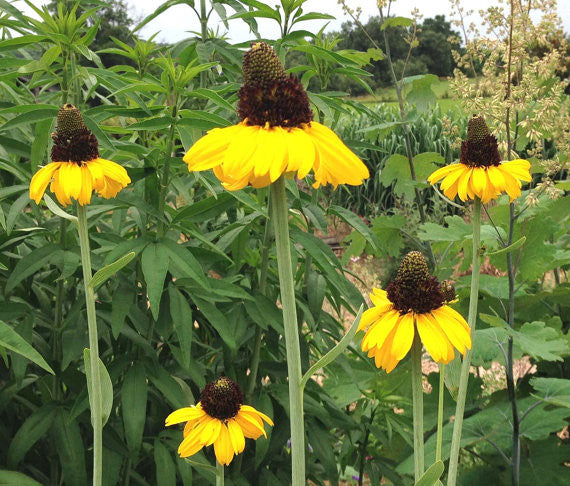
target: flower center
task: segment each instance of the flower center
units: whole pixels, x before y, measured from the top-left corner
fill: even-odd
[[[474,114],[468,123],[467,140],[462,142],[461,147],[460,162],[470,167],[484,167],[497,166],[501,163],[501,158],[498,151],[498,145],[496,137],[491,134],[485,122],[484,117]]]
[[[79,110],[73,105],[68,103],[62,106],[58,112],[56,132],[52,134],[53,144],[51,152],[51,159],[55,162],[74,162],[80,166],[85,162],[99,158],[98,147],[98,142],[96,137],[87,127]]]
[[[202,391],[200,397],[200,402],[204,411],[210,416],[222,420],[226,420],[235,416],[239,411],[244,399],[242,391],[238,384],[226,377],[221,377],[216,380],[206,385]]]
[[[419,314],[427,313],[442,306],[446,300],[442,291],[442,287],[436,277],[430,275],[425,257],[419,251],[413,251],[408,253],[402,262],[398,270],[396,278],[389,283],[387,287],[387,297],[393,305],[396,310],[403,314],[413,311]]]
[[[313,118],[308,96],[300,82],[294,75],[287,75],[281,62],[273,49],[266,42],[258,42],[244,55],[243,66],[244,85],[239,90],[238,114],[241,120],[247,120],[248,125],[271,126],[277,126],[290,128],[297,127],[311,122]]]

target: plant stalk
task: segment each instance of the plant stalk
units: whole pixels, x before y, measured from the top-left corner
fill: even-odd
[[[91,393],[91,419],[94,433],[93,446],[93,486],[101,486],[102,482],[102,398],[99,368],[98,334],[97,330],[94,289],[89,285],[92,275],[87,219],[85,206],[78,204],[77,208],[79,237],[85,294],[88,328],[90,355]]]
[[[448,475],[448,486],[455,486],[458,468],[458,462],[461,436],[467,389],[472,352],[472,349],[466,351],[462,364],[459,385],[452,439],[450,457]],[[476,324],[480,274],[480,237],[481,215],[481,200],[476,197],[474,201],[472,221],[473,227],[473,253],[472,272],[470,296],[468,320],[472,340],[474,336]]]
[[[422,355],[422,344],[418,333],[415,333],[411,351],[412,373],[412,389],[413,411],[413,433],[414,455],[414,474],[416,483],[420,479],[424,471],[424,446],[423,423],[423,398],[422,375],[422,365],[421,361]]]
[[[440,362],[439,367],[440,374],[439,379],[438,411],[437,424],[436,449],[436,453],[435,460],[436,462],[441,460],[442,444],[444,405],[445,373],[445,364],[441,363]]]
[[[289,384],[289,393],[291,437],[292,481],[292,486],[303,486],[305,482],[305,445],[303,411],[303,391],[300,386],[301,376],[301,366],[299,336],[296,308],[294,285],[289,237],[287,201],[285,187],[285,178],[282,176],[271,185],[272,217],[274,226],[277,258],[286,347]]]
[[[216,461],[216,486],[224,486],[224,465],[223,465]]]
[[[178,99],[175,95],[173,102],[172,111],[171,110],[172,121],[169,130],[165,154],[165,159],[160,184],[161,184],[159,202],[159,215],[161,218],[164,214],[164,209],[166,204],[166,200],[170,175],[170,164],[174,142],[175,128],[178,104]],[[159,222],[159,235],[163,236],[166,230],[166,226],[162,218]]]

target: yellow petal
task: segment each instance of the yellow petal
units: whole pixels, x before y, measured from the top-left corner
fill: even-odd
[[[461,169],[463,164],[459,164],[451,164],[440,168],[433,172],[428,178],[428,182],[433,185],[442,179],[450,174],[454,173]]]
[[[58,170],[61,165],[61,162],[52,162],[38,170],[31,180],[29,190],[30,198],[39,204],[48,185],[52,179],[54,172]]]
[[[245,438],[242,430],[238,423],[233,419],[227,421],[227,425],[232,445],[235,454],[239,454],[244,450],[245,444]]]
[[[478,197],[482,198],[483,195],[486,189],[487,178],[486,175],[486,169],[478,167],[473,169],[472,174],[472,179],[471,177],[473,187],[473,191]]]
[[[368,330],[362,341],[362,350],[366,351],[375,346],[381,348],[385,341],[397,324],[400,319],[400,315],[398,311],[392,310],[387,312],[384,316],[373,324]]]
[[[273,422],[270,417],[269,417],[263,413],[248,405],[241,405],[240,410],[244,412],[253,414],[262,419],[267,423],[272,426],[274,425]]]
[[[310,137],[301,128],[291,128],[287,134],[287,146],[288,152],[286,172],[297,172],[297,177],[300,179],[304,178],[310,172],[313,167],[316,155],[315,151],[315,147]]]
[[[471,177],[473,169],[469,168],[464,171],[458,180],[458,192],[457,192],[459,196],[462,201],[466,201],[468,197],[468,188],[469,180]]]
[[[80,166],[73,162],[69,162],[62,164],[58,172],[59,174],[59,184],[64,193],[67,198],[77,199],[81,190],[82,179]]]
[[[166,418],[165,425],[168,426],[183,422],[200,418],[206,414],[202,409],[194,406],[179,409],[173,412]]]
[[[396,332],[394,336],[391,354],[399,361],[404,358],[410,349],[413,341],[415,331],[414,324],[414,318],[412,313],[402,316],[397,326]]]
[[[226,425],[222,424],[218,438],[214,444],[215,456],[219,463],[225,465],[229,465],[233,458],[234,452],[231,440],[230,434]]]
[[[461,354],[465,354],[466,349],[471,349],[471,336],[466,322],[464,320],[465,326],[455,318],[447,317],[446,314],[441,312],[440,309],[432,311],[431,319],[438,322],[441,328],[451,343]]]
[[[267,436],[264,429],[263,424],[252,418],[251,415],[248,415],[240,411],[234,418],[243,431],[245,437],[254,439],[258,439],[262,435]]]

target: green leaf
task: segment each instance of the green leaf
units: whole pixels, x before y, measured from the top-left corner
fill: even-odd
[[[356,214],[349,210],[339,206],[333,205],[329,207],[329,212],[337,216],[361,234],[371,246],[376,253],[380,248],[380,243],[377,237],[370,229]]]
[[[190,366],[193,326],[192,311],[185,297],[173,284],[168,287],[170,306],[170,312],[173,326],[177,335],[183,360],[182,366],[186,368]]]
[[[310,378],[317,370],[324,368],[335,360],[346,348],[351,342],[357,331],[360,320],[363,310],[363,305],[361,305],[358,313],[349,330],[337,344],[322,357],[312,366],[309,369],[302,378],[299,386],[303,389]]]
[[[0,470],[0,485],[5,486],[42,486],[41,484],[28,476],[16,471]]]
[[[438,168],[433,162],[427,161],[423,158],[416,159],[420,162],[414,164],[416,180],[412,180],[408,158],[400,154],[393,154],[387,159],[383,170],[381,171],[379,179],[383,186],[388,187],[395,181],[394,190],[395,195],[402,196],[411,201],[415,196],[415,188],[420,187],[427,178],[431,172]]]
[[[431,85],[438,82],[439,80],[437,76],[432,74],[426,74],[419,77],[415,77],[411,84],[411,89],[406,96],[406,100],[408,103],[416,105],[419,112],[426,111],[429,107],[437,102],[437,97],[431,88]]]
[[[169,261],[169,251],[162,243],[150,243],[144,250],[142,254],[141,263],[142,269],[146,284],[148,297],[152,314],[155,320],[158,319],[160,304],[165,280],[168,269]]]
[[[10,292],[24,279],[34,274],[43,267],[54,260],[61,251],[61,249],[56,244],[49,244],[34,250],[30,253],[22,258],[15,266],[6,283],[6,292]]]
[[[526,241],[526,236],[522,236],[522,237],[510,245],[499,250],[492,252],[487,252],[487,255],[491,256],[492,255],[494,256],[510,252],[517,249],[523,245]]]
[[[410,27],[414,23],[412,19],[405,17],[400,16],[396,17],[389,17],[383,22],[381,26],[381,30],[384,30],[388,28],[401,27]]]
[[[142,365],[135,362],[131,368],[126,373],[121,390],[121,396],[122,414],[126,440],[129,450],[132,454],[136,455],[141,446],[146,416],[148,387],[146,379],[144,367]]]
[[[49,195],[44,194],[44,200],[49,210],[55,215],[63,218],[73,222],[73,223],[77,224],[77,217],[69,214],[57,205]]]
[[[7,458],[7,466],[13,468],[17,466],[36,442],[46,435],[52,424],[55,418],[56,410],[53,404],[49,404],[44,405],[28,416],[11,440],[8,447]]]
[[[567,356],[570,351],[568,342],[560,332],[553,328],[547,327],[545,323],[541,321],[536,321],[523,324],[519,331],[515,331],[508,328],[505,329],[507,333],[512,335],[516,346],[520,348],[523,353],[539,360],[554,361],[562,361],[564,356]]]
[[[21,336],[10,326],[4,322],[0,320],[0,346],[10,350],[23,356],[50,373],[55,375],[53,370],[39,353]]]
[[[104,364],[100,358],[98,359],[101,389],[102,409],[102,424],[105,425],[112,411],[113,399],[113,389],[111,380],[107,370]],[[90,406],[92,410],[92,399],[93,391],[92,393],[91,374],[90,352],[89,348],[85,348],[83,353],[85,370],[87,383],[87,387]]]
[[[69,414],[66,410],[59,408],[57,412],[52,431],[63,474],[63,481],[65,485],[76,486],[81,486],[88,484],[86,466],[85,452],[81,432],[78,424],[76,420],[70,418]]]
[[[135,256],[135,252],[130,252],[125,255],[114,262],[110,264],[105,266],[97,271],[89,282],[89,286],[94,289],[95,289],[102,284],[121,269],[127,265]]]
[[[415,484],[415,486],[435,486],[439,481],[444,471],[444,465],[442,461],[437,461],[429,467]]]
[[[167,249],[170,260],[169,269],[177,277],[189,277],[205,289],[209,289],[209,284],[205,276],[204,276],[202,267],[199,261],[193,255],[189,248],[178,244],[172,240],[168,239],[165,239],[160,242]]]
[[[156,467],[156,486],[171,486],[176,484],[176,466],[172,458],[172,454],[161,442],[159,438],[156,438],[154,442],[154,459]]]
[[[548,403],[562,407],[570,408],[570,379],[552,378],[542,378],[534,377],[530,379],[530,385],[534,388],[538,395],[532,395]]]
[[[19,115],[9,120],[3,125],[0,128],[0,130],[6,130],[11,129],[24,124],[29,124],[31,123],[53,118],[57,115],[58,109],[55,107],[51,108],[40,108],[33,111],[26,112]]]

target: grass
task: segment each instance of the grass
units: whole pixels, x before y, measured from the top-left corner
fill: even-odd
[[[451,92],[449,85],[449,80],[444,78],[439,80],[431,85],[431,89],[435,94],[437,98],[437,103],[443,113],[452,112],[459,115],[463,112],[459,103],[455,98],[450,98]],[[385,87],[377,90],[375,95],[367,95],[353,98],[369,106],[374,106],[379,104],[383,104],[387,106],[398,106],[395,88],[391,87]],[[404,99],[406,94],[408,88],[404,90]]]

